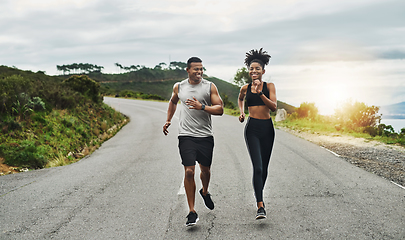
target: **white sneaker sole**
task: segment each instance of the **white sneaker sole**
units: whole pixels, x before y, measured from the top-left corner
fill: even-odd
[[[199,218],[197,218],[196,221],[197,222],[186,224],[186,227],[190,227],[196,225],[199,220]]]
[[[262,219],[266,219],[267,217],[263,215],[258,215],[260,216],[256,216],[256,220]]]

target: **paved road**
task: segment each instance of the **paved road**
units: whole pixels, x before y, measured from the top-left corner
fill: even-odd
[[[74,164],[66,166],[0,177],[0,239],[218,239],[405,239],[405,190],[384,179],[355,167],[322,148],[282,131],[276,131],[276,140],[267,183],[264,194],[268,218],[260,221],[255,220],[255,201],[251,184],[251,166],[243,138],[243,127],[234,116],[213,117],[215,144],[210,190],[217,207],[212,211],[204,208],[201,197],[197,196],[196,209],[201,220],[192,228],[185,228],[187,209],[185,196],[182,190],[183,171],[177,149],[177,118],[174,118],[168,137],[163,135],[162,129],[166,116],[167,103],[106,98],[105,102],[131,117],[131,121],[116,136],[106,142],[90,156]],[[202,186],[197,180],[197,189]]]

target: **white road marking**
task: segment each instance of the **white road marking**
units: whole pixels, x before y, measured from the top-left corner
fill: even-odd
[[[405,187],[392,181],[390,182],[401,188],[405,190]]]
[[[200,189],[201,188],[200,184],[201,186],[201,181],[197,181],[199,180],[200,172],[200,170],[198,166],[196,166],[195,169],[195,178],[197,175],[196,185],[197,189]],[[184,181],[184,177],[183,180],[180,186],[178,193],[178,195],[183,195],[187,194],[185,192]],[[198,161],[197,164],[195,165],[198,165]]]
[[[183,181],[178,192],[178,195],[185,195],[184,181]]]
[[[322,148],[330,152],[335,155],[335,156],[340,157],[340,155],[332,151],[321,146],[321,148]],[[405,190],[405,186],[403,186],[399,184],[392,181],[390,182],[401,188]]]
[[[322,148],[328,151],[334,155],[338,157],[340,157],[340,155],[328,149],[321,146],[321,148]]]

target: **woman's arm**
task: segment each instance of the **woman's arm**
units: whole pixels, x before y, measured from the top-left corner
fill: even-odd
[[[274,83],[267,83],[267,87],[269,91],[269,98],[268,98],[263,94],[260,95],[260,97],[268,108],[272,111],[276,111],[277,109],[277,103],[276,92]],[[257,93],[260,94],[260,92]]]

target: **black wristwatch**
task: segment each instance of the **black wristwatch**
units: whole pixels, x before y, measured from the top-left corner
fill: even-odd
[[[205,104],[202,104],[201,109],[202,110],[206,109],[205,108]]]
[[[263,91],[259,92],[261,93],[258,93],[259,96],[263,95]]]

